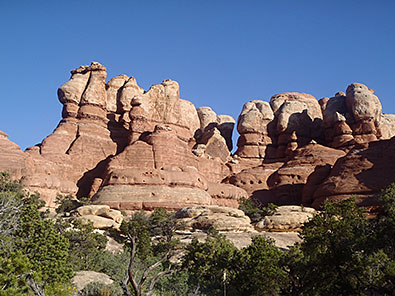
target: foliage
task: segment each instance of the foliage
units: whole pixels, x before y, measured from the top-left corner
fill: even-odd
[[[376,222],[374,234],[375,236],[375,246],[384,249],[387,254],[391,256],[391,258],[395,259],[395,182],[388,187],[382,191],[379,200],[382,204],[380,208]]]
[[[125,252],[115,254],[108,251],[103,251],[98,254],[96,258],[95,268],[91,270],[104,273],[111,277],[115,282],[119,283],[123,280],[125,275],[125,271],[127,270],[130,257],[128,250],[123,251]]]
[[[392,259],[383,251],[372,247],[374,229],[363,213],[361,208],[356,207],[354,198],[337,203],[326,202],[322,211],[314,216],[314,218],[304,225],[301,235],[303,242],[292,250],[290,259],[287,267],[291,281],[288,292],[292,294],[315,295],[359,295],[373,291],[381,290],[385,275],[385,271]]]
[[[0,173],[0,255],[5,253],[9,253],[13,251],[14,245],[13,237],[18,227],[20,214],[20,211],[23,206],[22,200],[23,196],[22,189],[18,181],[11,181],[9,174],[5,173]]]
[[[74,296],[76,295],[77,289],[68,283],[51,283],[53,284],[48,284],[45,288],[45,296]]]
[[[47,217],[47,213],[40,210],[43,204],[38,195],[25,193],[18,181],[12,181],[8,174],[0,172],[0,296],[19,295],[35,295],[58,296],[68,296],[75,293],[69,282],[74,270],[92,270],[108,274],[115,282],[109,286],[93,284],[85,288],[81,295],[165,295],[222,295],[225,288],[228,295],[366,295],[370,294],[389,295],[395,290],[395,183],[381,192],[380,199],[381,204],[377,216],[368,219],[352,199],[336,203],[325,203],[324,208],[305,224],[300,235],[303,241],[286,252],[280,250],[262,237],[254,237],[250,245],[240,250],[214,229],[209,229],[206,241],[202,243],[195,239],[183,249],[173,235],[180,226],[173,214],[162,209],[156,210],[149,216],[144,212],[138,212],[123,221],[117,238],[126,245],[123,253],[115,254],[105,251],[106,237],[94,231],[92,224],[84,225],[77,220],[62,218],[55,223]],[[240,208],[255,222],[274,212],[275,206],[264,207],[250,199],[241,203]],[[66,213],[74,209],[75,203],[71,196],[59,197],[60,205],[58,213]]]
[[[46,215],[38,210],[43,204],[43,200],[39,200],[39,196],[35,195],[24,199],[24,205],[21,212],[20,220],[20,224],[16,233],[18,239],[17,244],[18,249],[22,251],[29,259],[32,265],[32,268],[39,278],[45,284],[59,282],[59,283],[68,281],[72,275],[72,267],[68,261],[69,257],[68,251],[69,249],[69,242],[67,238],[57,233],[51,219],[44,219]]]
[[[152,244],[149,229],[149,218],[144,211],[140,211],[133,214],[131,218],[127,220],[123,220],[120,229],[121,232],[125,237],[130,236],[135,238],[135,241],[137,250],[137,254],[141,260],[149,257],[153,255]],[[124,242],[127,243],[127,239],[125,239]]]
[[[56,197],[55,204],[57,204],[58,205],[56,209],[55,208],[56,213],[66,216],[69,213],[81,206],[90,204],[90,200],[88,198],[84,197],[77,199],[71,195],[59,195]]]
[[[188,272],[191,286],[198,287],[200,286],[201,291],[210,295],[219,295],[223,289],[224,283],[229,286],[228,296],[233,294],[235,289],[230,284],[234,278],[235,274],[233,265],[237,254],[237,248],[228,240],[222,235],[218,234],[213,236],[208,237],[205,242],[200,242],[195,238],[186,248],[186,253],[183,260],[183,266]]]
[[[117,289],[116,285],[112,284],[113,285],[106,285],[102,283],[90,283],[81,291],[79,293],[80,296],[122,296],[122,291]]]
[[[125,244],[130,254],[130,258],[126,276],[121,284],[124,291],[125,295],[132,295],[130,291],[130,285],[133,289],[135,295],[139,296],[145,293],[145,295],[152,295],[155,286],[162,277],[173,274],[176,270],[176,265],[172,263],[170,259],[178,252],[178,241],[173,239],[174,232],[179,227],[173,213],[168,212],[163,209],[157,209],[149,216],[142,212],[138,212],[134,214],[128,219],[124,219],[120,227],[121,233],[126,237]],[[139,270],[136,265],[139,261],[144,263],[144,267]]]
[[[257,236],[252,238],[252,243],[248,246],[240,250],[236,258],[237,266],[235,270],[235,276],[232,284],[241,292],[241,295],[279,295],[280,290],[287,283],[287,275],[280,263],[283,255],[282,251],[275,247],[272,241],[267,241],[263,236]]]
[[[5,232],[9,238],[7,243],[8,247],[0,250],[1,259],[0,280],[0,284],[3,288],[2,292],[4,295],[11,294],[15,295],[26,292],[28,287],[43,292],[45,288],[55,290],[58,283],[64,283],[68,282],[72,275],[72,270],[68,260],[68,255],[69,243],[67,239],[56,232],[53,222],[46,218],[46,213],[39,210],[43,206],[43,201],[39,200],[39,194],[30,195],[24,192],[18,181],[11,181],[8,174],[0,173],[0,194],[1,202],[0,213],[7,213],[7,208],[10,204],[19,206],[13,208],[15,212],[13,218],[14,222],[12,231]],[[3,218],[8,219],[12,215],[4,215]],[[10,202],[2,202],[7,199]],[[5,240],[1,239],[3,244]]]
[[[251,220],[252,223],[255,223],[261,221],[265,216],[269,216],[274,214],[278,206],[274,205],[275,204],[270,203],[266,206],[265,206],[257,200],[255,199],[250,198],[248,199],[244,199],[240,202],[239,207],[239,209],[243,211]]]
[[[189,279],[189,275],[187,271],[179,270],[175,273],[166,277],[163,277],[160,279],[155,287],[155,291],[158,295],[165,296],[174,296],[172,295],[183,296],[196,295],[196,289],[188,283]]]
[[[21,198],[23,197],[22,186],[18,180],[11,180],[11,177],[9,173],[5,172],[0,172],[0,192],[4,193],[11,192],[17,193],[18,197]]]
[[[64,237],[68,239],[70,244],[69,253],[69,261],[73,267],[74,271],[83,270],[96,270],[98,257],[101,252],[103,252],[106,246],[107,240],[106,236],[100,233],[94,232],[93,223],[84,224],[78,219],[74,220],[70,223],[65,223],[65,219],[62,219],[56,223],[58,231],[62,233]]]
[[[17,295],[21,295],[27,292],[28,288],[26,285],[25,279],[23,275],[28,273],[31,269],[31,265],[27,257],[23,255],[20,251],[16,252],[12,252],[6,256],[0,256],[0,285],[2,288],[0,291],[0,296]]]

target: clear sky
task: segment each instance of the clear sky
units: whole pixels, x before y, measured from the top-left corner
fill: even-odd
[[[133,75],[144,89],[169,78],[180,82],[181,97],[190,100],[196,107],[209,106],[218,114],[230,114],[236,119],[244,103],[252,99],[269,100],[272,95],[280,92],[293,91],[310,93],[318,99],[344,90],[351,82],[361,82],[376,90],[385,113],[395,113],[395,1],[389,0],[332,0],[328,1],[264,0],[209,0],[116,1],[86,0],[50,1],[0,0],[0,129],[9,134],[9,138],[24,149],[40,142],[53,131],[61,118],[61,104],[57,101],[56,89],[70,78],[70,70],[97,60],[108,68],[108,79],[120,74]]]

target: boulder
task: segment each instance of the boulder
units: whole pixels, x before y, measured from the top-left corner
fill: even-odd
[[[356,122],[371,119],[375,122],[378,122],[382,112],[382,107],[378,97],[374,95],[372,90],[367,87],[367,86],[360,83],[352,83],[347,87],[346,96],[346,101],[347,107],[350,112],[353,116]]]
[[[78,208],[76,210],[80,216],[89,215],[95,215],[100,216],[105,214],[109,212],[110,211],[110,207],[107,205],[86,205]]]
[[[294,231],[299,229],[308,221],[313,217],[316,211],[313,208],[296,206],[281,206],[276,209],[276,211],[273,215],[265,217],[255,225],[255,228],[259,230],[272,231]]]
[[[93,283],[101,283],[106,285],[110,285],[114,282],[113,281],[109,276],[103,273],[92,271],[77,271],[71,281],[73,285],[77,288],[78,291],[82,291],[88,284]]]
[[[99,216],[93,215],[85,215],[78,217],[83,223],[87,223],[92,222],[93,224],[93,228],[96,229],[107,229],[115,227],[115,228],[119,228],[120,225],[117,223],[112,219],[107,218]]]
[[[200,206],[196,207],[188,207],[178,210],[175,215],[178,220],[185,224],[186,229],[191,230],[207,230],[213,227],[219,231],[246,232],[254,231],[253,227],[251,226],[249,217],[245,216],[244,212],[233,208],[216,206]]]

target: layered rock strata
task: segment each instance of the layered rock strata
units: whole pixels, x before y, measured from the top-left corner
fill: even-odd
[[[22,152],[17,145],[8,140],[5,133],[0,132],[0,170],[10,172],[14,178],[21,178],[23,184],[31,191],[39,191],[50,208],[55,206],[54,202],[57,194],[72,194],[78,197],[86,196],[114,208],[128,211],[158,208],[177,209],[188,206],[203,206],[212,205],[237,207],[240,200],[253,197],[264,203],[312,205],[319,208],[325,198],[338,200],[355,193],[362,204],[383,187],[394,181],[392,148],[395,134],[395,114],[382,114],[381,104],[373,90],[362,84],[354,83],[347,87],[346,93],[338,92],[334,97],[317,100],[309,94],[291,92],[274,95],[269,102],[255,100],[245,103],[237,122],[238,137],[236,154],[232,155],[232,134],[235,121],[229,115],[218,115],[209,107],[195,108],[192,103],[181,98],[178,83],[168,79],[146,91],[137,85],[136,78],[120,75],[106,82],[106,68],[95,62],[88,66],[83,66],[71,72],[71,79],[59,88],[58,97],[63,106],[62,119],[54,132],[37,145]]]

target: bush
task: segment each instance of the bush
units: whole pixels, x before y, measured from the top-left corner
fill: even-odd
[[[239,205],[239,209],[243,211],[251,220],[252,223],[255,223],[261,221],[265,216],[269,216],[274,214],[278,206],[274,205],[275,204],[270,203],[266,206],[254,199],[250,198],[248,199],[244,199],[241,201]]]
[[[238,251],[236,247],[222,235],[218,234],[213,236],[209,236],[205,242],[200,242],[195,238],[186,248],[186,253],[183,260],[183,266],[187,271],[189,275],[189,282],[192,287],[200,288],[200,290],[208,295],[221,295],[224,288],[224,284],[228,286],[228,295],[235,295],[236,290],[231,284],[235,275],[235,260]]]
[[[393,289],[394,257],[386,249],[379,247],[388,244],[383,242],[387,240],[393,244],[394,237],[390,238],[384,238],[378,234],[383,232],[382,224],[375,219],[368,220],[361,209],[355,205],[355,200],[351,198],[338,203],[326,202],[322,211],[314,216],[310,221],[303,226],[301,236],[303,240],[300,245],[293,248],[288,258],[287,268],[291,282],[289,288],[289,294],[318,295],[362,295],[373,293],[386,294]],[[388,207],[387,201],[382,208]]]
[[[267,240],[261,236],[257,236],[252,238],[252,243],[247,247],[240,250],[237,255],[236,262],[235,276],[232,284],[241,292],[241,295],[257,295],[279,295],[280,292],[287,283],[287,274],[281,265],[281,261],[283,254],[272,242]]]
[[[10,229],[2,228],[0,235],[1,245],[8,245],[0,250],[2,268],[0,270],[0,286],[3,287],[2,292],[5,296],[8,293],[21,293],[29,287],[34,287],[39,290],[43,290],[69,281],[72,276],[72,269],[68,260],[69,240],[57,232],[52,221],[46,218],[47,213],[39,210],[45,203],[40,199],[38,194],[31,195],[23,192],[22,188],[18,181],[11,181],[8,174],[0,173],[0,213],[2,213],[1,220],[9,222],[11,217],[13,222],[11,232]],[[2,235],[7,234],[8,240],[3,239]]]
[[[112,285],[106,285],[102,283],[89,283],[83,290],[79,292],[79,296],[120,296],[124,295],[118,284],[113,283]]]

